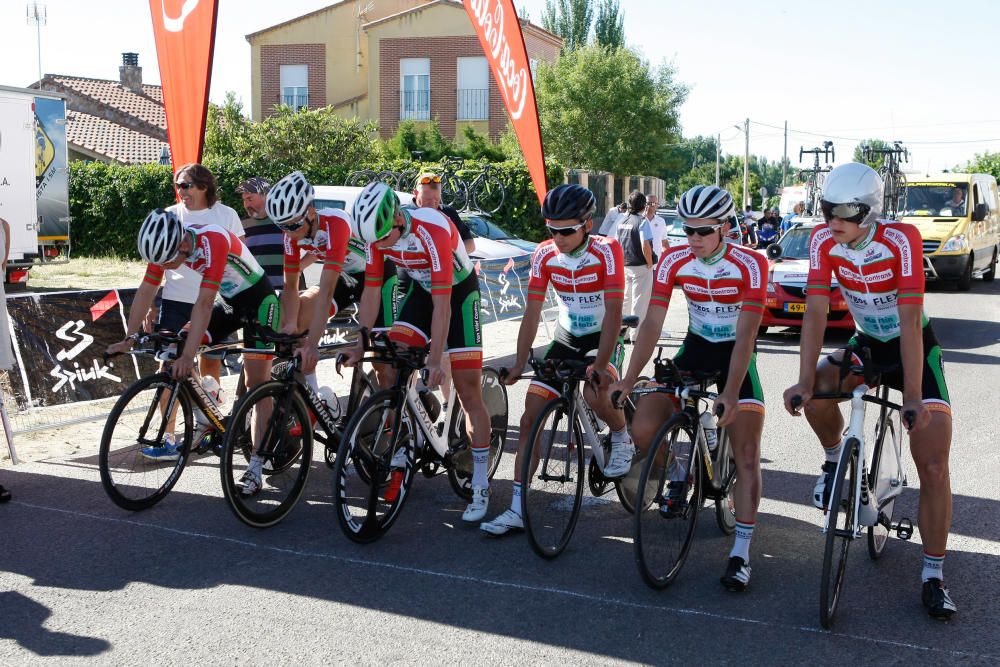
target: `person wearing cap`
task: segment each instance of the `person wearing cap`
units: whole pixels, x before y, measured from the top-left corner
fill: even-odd
[[[242,198],[242,202],[247,215],[241,222],[245,233],[245,243],[265,271],[274,289],[279,293],[284,287],[283,256],[284,255],[283,232],[267,215],[265,206],[267,194],[271,186],[269,181],[261,177],[254,176],[243,181],[235,190]]]
[[[415,208],[427,208],[438,210],[446,215],[456,226],[467,252],[471,254],[476,250],[471,231],[456,209],[450,206],[441,205],[441,177],[435,172],[425,171],[416,178],[413,192]],[[401,281],[400,288],[404,287]]]

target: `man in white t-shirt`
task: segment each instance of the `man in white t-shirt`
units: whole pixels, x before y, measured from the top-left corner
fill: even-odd
[[[645,212],[645,217],[649,223],[653,235],[652,244],[655,253],[658,257],[664,248],[669,248],[667,236],[668,228],[666,221],[660,216],[656,214],[658,203],[655,194],[648,194]]]
[[[231,232],[243,240],[245,234],[239,214],[233,209],[218,201],[216,180],[212,172],[201,164],[193,163],[180,167],[173,180],[181,202],[166,208],[180,218],[183,226],[213,224]],[[178,332],[190,319],[193,304],[197,301],[201,279],[200,274],[182,265],[178,270],[166,270],[158,315],[155,319],[155,328]],[[222,359],[222,355],[209,353],[201,357],[199,367],[202,376],[209,375],[219,381]]]

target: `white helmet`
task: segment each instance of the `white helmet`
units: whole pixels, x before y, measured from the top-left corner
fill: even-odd
[[[373,243],[385,237],[391,232],[396,212],[399,207],[399,200],[395,193],[387,184],[376,181],[365,186],[356,199],[353,206],[353,217],[356,227],[357,237],[367,243]]]
[[[866,164],[852,162],[834,168],[827,176],[823,183],[821,204],[825,216],[830,217],[834,216],[867,225],[881,214],[883,203],[883,183],[877,172]],[[837,205],[850,205],[846,207]]]
[[[173,259],[177,254],[183,235],[183,225],[177,216],[172,212],[161,209],[155,209],[147,215],[139,230],[137,246],[140,255],[147,263],[161,265]]]
[[[281,228],[286,223],[303,215],[314,200],[314,189],[299,170],[287,175],[274,184],[268,192],[266,202],[266,211],[269,218]]]
[[[732,196],[725,190],[713,185],[699,185],[691,188],[682,195],[677,207],[678,216],[684,219],[711,219],[726,221],[735,214],[735,206]]]

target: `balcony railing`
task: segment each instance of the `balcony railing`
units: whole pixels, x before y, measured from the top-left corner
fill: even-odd
[[[489,89],[457,89],[457,120],[488,120],[489,116]]]
[[[430,120],[430,91],[400,91],[400,120]]]
[[[301,108],[308,107],[308,93],[304,93],[302,94],[296,94],[282,95],[282,104],[289,106],[296,110]]]

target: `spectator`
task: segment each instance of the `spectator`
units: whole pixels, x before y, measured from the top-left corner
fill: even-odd
[[[667,235],[668,229],[666,221],[660,216],[656,214],[658,204],[655,194],[647,194],[646,199],[645,218],[649,222],[653,235],[652,245],[654,250],[654,257],[662,252],[663,249],[669,248]]]
[[[758,247],[765,248],[777,240],[780,228],[780,220],[777,214],[777,209],[766,210],[764,219],[759,223],[757,231],[758,239]]]
[[[441,179],[439,175],[433,172],[424,172],[419,175],[415,181],[414,202],[417,208],[429,208],[441,211],[455,224],[467,252],[471,255],[475,250],[474,238],[467,224],[453,207],[441,205]],[[406,275],[408,280],[408,274],[400,272],[401,276]]]
[[[965,214],[965,193],[963,189],[958,187],[955,187],[952,192],[952,197],[942,205],[942,209],[950,209],[952,215],[958,216]]]
[[[9,330],[5,291],[2,283],[0,283],[0,369],[8,370],[13,367],[13,356]],[[3,237],[0,243],[3,249],[2,268],[5,277],[10,245],[10,227],[6,220],[0,218],[0,231]],[[0,503],[11,501],[11,493],[0,484]],[[11,437],[11,433],[6,433],[7,438]]]
[[[267,193],[271,185],[267,180],[260,177],[251,177],[242,182],[235,192],[241,195],[244,208],[248,217],[242,220],[242,226],[245,233],[245,244],[265,271],[274,289],[278,292],[284,288],[283,255],[284,251],[283,232],[267,215],[265,207]],[[300,289],[304,289],[304,285],[300,285]]]
[[[615,237],[615,232],[614,227],[615,223],[625,216],[628,210],[628,206],[626,202],[622,202],[609,210],[601,224],[597,234],[604,236],[608,236]]]
[[[174,183],[181,202],[166,208],[177,216],[185,227],[193,225],[215,225],[229,231],[243,240],[244,231],[237,211],[219,202],[216,179],[213,173],[202,164],[193,163],[182,166],[176,173]],[[156,328],[171,331],[179,331],[190,319],[193,306],[199,295],[201,280],[200,274],[183,265],[175,270],[166,270]],[[210,375],[219,381],[223,353],[210,353],[201,356],[199,367],[202,376]],[[156,311],[155,305],[149,317]]]
[[[616,237],[623,249],[626,277],[625,305],[629,314],[637,316],[641,321],[646,312],[652,288],[653,268],[656,262],[656,255],[653,250],[652,242],[653,234],[649,222],[642,214],[646,206],[646,197],[637,190],[630,194],[628,202],[628,215],[617,222]]]
[[[800,201],[793,207],[793,211],[782,219],[780,227],[780,233],[783,235],[792,227],[794,218],[803,215],[805,210],[805,201]]]

